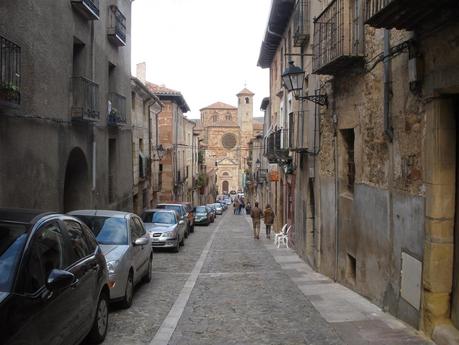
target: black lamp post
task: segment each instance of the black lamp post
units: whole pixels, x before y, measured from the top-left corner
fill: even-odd
[[[304,100],[308,100],[320,105],[328,105],[327,95],[316,95],[300,96],[300,93],[303,89],[305,76],[305,72],[302,68],[295,66],[293,61],[290,61],[288,66],[282,74],[282,79],[285,86],[289,92],[293,92],[296,99]]]

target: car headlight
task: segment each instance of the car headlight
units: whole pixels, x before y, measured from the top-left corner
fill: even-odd
[[[114,274],[119,263],[119,260],[115,260],[107,262],[107,267],[109,275],[110,274]]]
[[[162,234],[162,237],[175,237],[175,232],[173,231],[168,231],[170,232],[166,232]]]

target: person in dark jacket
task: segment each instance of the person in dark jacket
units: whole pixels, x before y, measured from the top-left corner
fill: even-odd
[[[266,229],[266,238],[269,239],[270,239],[271,228],[273,224],[275,215],[274,212],[271,207],[270,204],[267,204],[264,211],[264,221]]]
[[[253,225],[254,237],[255,239],[259,239],[260,227],[260,220],[263,215],[261,210],[258,207],[258,202],[255,202],[255,208],[254,206],[251,210],[251,216]]]

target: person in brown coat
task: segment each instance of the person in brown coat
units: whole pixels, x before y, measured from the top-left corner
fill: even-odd
[[[267,204],[264,211],[264,221],[266,229],[266,238],[269,239],[270,239],[271,228],[273,224],[275,215],[274,212],[269,204]]]
[[[255,202],[255,208],[254,206],[251,210],[250,216],[251,215],[253,225],[254,237],[255,239],[259,239],[260,227],[260,220],[262,216],[262,212],[258,207],[258,202]]]

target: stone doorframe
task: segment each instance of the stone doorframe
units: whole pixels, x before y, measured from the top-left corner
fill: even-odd
[[[446,97],[433,99],[426,106],[426,128],[424,144],[424,183],[426,188],[425,241],[424,246],[422,312],[421,328],[427,335],[432,337],[438,326],[451,324],[450,318],[451,308],[451,297],[453,278],[454,242],[456,163],[456,124],[453,100]]]

